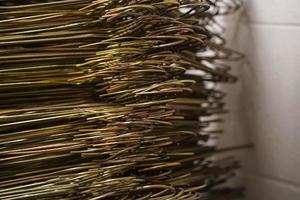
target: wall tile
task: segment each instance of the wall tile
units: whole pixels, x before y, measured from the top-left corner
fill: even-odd
[[[294,185],[300,185],[300,175],[299,171],[300,161],[300,155],[298,147],[300,146],[300,94],[299,90],[300,82],[300,48],[299,44],[300,38],[300,27],[292,26],[262,25],[243,26],[241,32],[239,42],[240,47],[246,53],[247,59],[241,73],[241,80],[243,95],[242,103],[244,110],[244,116],[246,121],[245,130],[250,134],[255,147],[254,151],[246,157],[244,162],[246,171],[273,179],[283,183],[285,182]],[[274,197],[278,193],[274,191]]]
[[[300,145],[300,45],[300,0],[245,0],[245,12],[244,17],[239,17],[243,22],[236,25],[236,16],[228,17],[229,41],[247,56],[243,64],[234,69],[234,73],[240,76],[240,82],[232,88],[228,88],[229,93],[228,104],[232,111],[226,118],[224,129],[228,132],[222,137],[226,138],[221,145],[228,146],[250,141],[256,146],[253,150],[244,151],[238,155],[242,159],[243,169],[238,184],[242,183],[247,189],[247,200],[300,200],[300,175],[299,171],[300,161],[300,153],[298,149]],[[245,15],[249,20],[244,20]]]
[[[247,12],[247,14],[252,22],[257,23],[267,23],[280,24],[284,23],[289,24],[295,24],[300,25],[300,14],[299,10],[300,6],[300,1],[298,0],[245,0],[245,5]]]
[[[245,200],[299,200],[300,198],[300,191],[299,187],[297,187],[265,178],[251,175],[245,175],[244,177],[246,181],[247,193]]]

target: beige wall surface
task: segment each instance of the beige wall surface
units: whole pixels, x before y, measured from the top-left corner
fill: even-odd
[[[243,10],[234,16],[228,18],[227,34],[229,39],[229,45],[238,49],[246,55],[245,60],[234,66],[234,73],[239,76],[239,83],[233,86],[225,86],[230,93],[227,102],[231,112],[226,118],[226,122],[223,126],[226,132],[221,141],[221,145],[227,146],[251,142],[255,145],[254,149],[241,152],[240,157],[243,163],[243,168],[239,177],[239,184],[243,184],[247,190],[247,200],[300,200],[300,0],[246,0]]]

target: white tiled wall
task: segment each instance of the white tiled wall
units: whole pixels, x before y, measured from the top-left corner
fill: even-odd
[[[227,137],[227,144],[238,144],[251,141],[256,145],[254,149],[243,152],[241,156],[244,164],[241,179],[247,190],[247,200],[300,200],[300,0],[246,0],[244,10],[231,22],[238,21],[236,31],[231,34],[231,39],[236,48],[245,53],[247,57],[234,71],[241,77],[239,83],[230,90],[229,106],[233,111],[228,117],[229,122],[225,126]],[[228,30],[236,26],[229,24]]]
[[[247,13],[251,19],[252,23],[271,24],[279,24],[300,25],[300,17],[299,13],[300,5],[300,1],[298,0],[244,0],[246,5]]]

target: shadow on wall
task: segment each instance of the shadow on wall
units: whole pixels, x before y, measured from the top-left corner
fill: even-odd
[[[289,12],[295,12],[294,6],[300,7],[300,1],[290,0],[283,5],[282,1],[261,1],[253,0],[246,3],[243,12],[229,19],[228,29],[234,27],[233,22],[237,21],[237,32],[229,33],[229,39],[231,46],[246,54],[246,59],[238,66],[234,67],[240,79],[238,84],[229,89],[228,106],[232,111],[225,124],[226,138],[227,143],[239,143],[243,141],[254,142],[255,149],[241,153],[243,168],[239,181],[247,187],[247,200],[280,200],[284,199],[291,200],[300,200],[300,174],[298,170],[300,163],[300,156],[297,148],[300,144],[300,116],[299,105],[300,93],[298,87],[300,83],[300,25],[300,20],[295,21],[295,14],[300,19],[300,12],[292,14]],[[274,13],[279,7],[281,12],[273,19]],[[285,21],[282,18],[292,18]]]

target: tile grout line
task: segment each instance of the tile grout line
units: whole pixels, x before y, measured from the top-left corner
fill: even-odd
[[[292,181],[284,179],[277,177],[265,175],[261,173],[253,172],[249,171],[245,171],[243,172],[245,177],[250,176],[257,178],[260,178],[264,180],[269,181],[276,183],[287,185],[291,187],[293,187],[299,189],[300,187],[300,183],[299,183]]]
[[[263,22],[257,22],[253,21],[255,22],[245,22],[249,24],[249,25],[260,26],[270,26],[285,27],[291,27],[300,28],[300,22],[299,24],[297,23],[279,23]],[[241,21],[244,22],[246,21]]]

